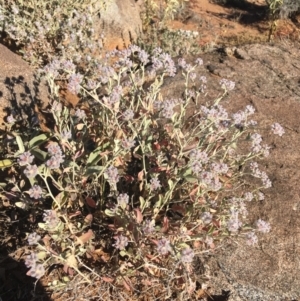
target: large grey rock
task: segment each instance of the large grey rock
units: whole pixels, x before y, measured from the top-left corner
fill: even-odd
[[[144,0],[111,0],[107,1],[105,9],[101,9],[100,14],[94,17],[94,27],[95,33],[99,36],[104,33],[104,48],[110,50],[117,49],[115,48],[122,49],[125,47],[128,47],[131,43],[135,42],[142,33],[142,22],[140,14],[143,9],[144,5]]]
[[[0,122],[0,128],[3,128],[3,121],[6,116],[10,114],[20,117],[27,118],[34,115],[34,106],[36,105],[41,108],[46,107],[49,102],[47,84],[41,84],[37,82],[34,77],[34,69],[31,67],[17,55],[12,52],[4,46],[0,44]]]

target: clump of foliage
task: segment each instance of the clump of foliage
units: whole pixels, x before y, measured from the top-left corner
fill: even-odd
[[[63,59],[53,61],[39,72],[47,78],[52,91],[53,102],[50,111],[54,124],[52,133],[42,133],[39,127],[26,124],[16,116],[8,116],[8,132],[3,137],[7,142],[6,159],[15,157],[17,161],[2,187],[1,197],[9,201],[9,206],[18,207],[33,214],[39,226],[27,238],[32,252],[27,255],[25,263],[30,269],[27,274],[38,279],[53,265],[60,266],[70,280],[76,272],[89,284],[95,277],[116,287],[124,286],[129,291],[134,292],[140,279],[146,285],[161,281],[168,283],[161,295],[166,294],[170,286],[178,287],[177,294],[192,297],[196,287],[193,263],[196,255],[214,249],[226,237],[244,236],[249,246],[257,243],[257,232],[269,233],[270,225],[261,219],[254,226],[247,223],[247,204],[256,199],[263,199],[262,190],[271,186],[269,178],[254,160],[269,155],[269,147],[263,144],[261,135],[254,129],[256,122],[250,119],[255,110],[251,106],[230,116],[220,103],[221,97],[210,103],[203,103],[207,81],[205,76],[198,77],[196,71],[201,70],[203,62],[199,58],[193,66],[180,59],[176,64],[169,55],[157,47],[150,55],[136,45],[128,49],[107,54],[106,60],[91,68],[88,75],[80,74],[72,63]],[[164,99],[160,93],[165,78],[176,74],[178,68],[185,79],[185,89],[182,95],[175,99]],[[83,104],[75,109],[68,108],[60,103],[56,79],[66,78],[68,89],[82,99]],[[220,83],[226,96],[234,88],[234,82],[224,79]],[[246,175],[260,179],[256,187],[244,186],[243,179]],[[274,124],[271,130],[280,135],[285,133],[279,124]],[[241,151],[248,143],[251,149],[246,153]],[[192,113],[187,114],[193,103],[197,105]],[[24,126],[32,129],[24,133]]]
[[[266,2],[268,6],[270,11],[270,15],[273,16],[274,19],[279,18],[285,19],[299,13],[300,9],[300,1],[298,0],[266,0]]]
[[[195,55],[201,52],[201,48],[199,45],[199,34],[197,31],[183,30],[174,30],[164,27],[160,29],[156,28],[156,25],[148,28],[147,32],[143,38],[138,41],[138,45],[144,49],[151,52],[154,48],[158,47],[169,53],[173,56],[181,55],[186,54],[191,54]]]
[[[24,59],[33,65],[41,66],[51,61],[56,57],[63,57],[67,60],[73,60],[78,63],[84,64],[88,63],[95,54],[99,55],[102,51],[102,47],[104,36],[95,34],[93,27],[93,19],[101,10],[105,10],[106,6],[106,1],[100,1],[84,0],[80,1],[72,0],[63,1],[59,0],[55,1],[24,1],[20,0],[14,1],[8,1],[0,0],[0,27],[2,30],[2,38],[14,42],[18,48]],[[138,45],[151,52],[156,46],[173,55],[185,53],[197,54],[200,50],[198,43],[198,32],[193,32],[181,30],[170,30],[167,25],[168,21],[173,19],[179,14],[187,8],[187,1],[179,0],[156,1],[150,0],[145,2],[145,9],[142,15],[144,26],[144,38],[139,40]]]
[[[280,7],[280,17],[284,19],[292,16],[300,12],[300,1],[298,0],[284,0],[281,6]]]
[[[30,0],[26,1],[20,0],[12,1],[0,0],[0,27],[3,37],[6,35],[8,39],[14,41],[25,59],[31,64],[41,66],[51,60],[56,56],[79,61],[88,59],[94,53],[102,48],[102,36],[96,36],[92,24],[92,16],[98,13],[100,8],[105,8],[105,2],[86,0],[80,1],[74,0],[40,1]]]
[[[269,8],[269,13],[271,18],[274,19],[278,18],[278,14],[283,3],[283,0],[266,0],[266,2]]]

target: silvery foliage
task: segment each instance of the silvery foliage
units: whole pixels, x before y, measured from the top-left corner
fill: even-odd
[[[300,12],[300,1],[298,0],[284,0],[283,3],[280,8],[280,18],[285,19],[289,17],[295,13]]]

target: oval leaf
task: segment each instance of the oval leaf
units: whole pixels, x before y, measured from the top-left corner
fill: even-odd
[[[26,204],[23,202],[16,202],[15,204],[18,208],[25,209],[26,208]]]
[[[19,151],[21,153],[25,152],[25,148],[22,140],[20,136],[16,136],[16,140],[18,145]]]
[[[134,209],[137,223],[140,224],[143,220],[143,216],[141,212],[138,208],[136,208]]]
[[[78,242],[82,245],[87,242],[94,237],[93,231],[90,228],[90,230],[79,237],[77,238]]]
[[[29,147],[30,149],[34,148],[43,143],[47,141],[48,137],[46,134],[42,134],[40,135],[39,135],[35,137],[29,141]]]
[[[92,208],[96,208],[96,203],[91,197],[87,197],[86,200],[87,205]]]
[[[12,166],[14,163],[13,161],[8,159],[3,159],[5,160],[0,160],[0,169],[4,169]]]
[[[66,262],[69,267],[73,268],[77,268],[78,266],[77,260],[75,256],[74,255],[70,255],[67,259]]]

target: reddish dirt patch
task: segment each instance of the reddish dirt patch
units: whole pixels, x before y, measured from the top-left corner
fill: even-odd
[[[213,0],[190,0],[188,11],[182,19],[169,22],[169,27],[173,29],[183,29],[187,30],[198,31],[200,35],[200,45],[205,46],[220,45],[224,46],[233,45],[240,45],[257,42],[263,42],[268,41],[269,37],[270,22],[267,16],[267,8],[264,0],[248,0],[245,5],[233,6],[235,5],[223,5],[211,2]],[[274,39],[291,38],[297,40],[300,38],[299,22],[300,18],[295,17],[293,21],[289,20],[281,20],[277,21],[277,29],[274,35]]]

